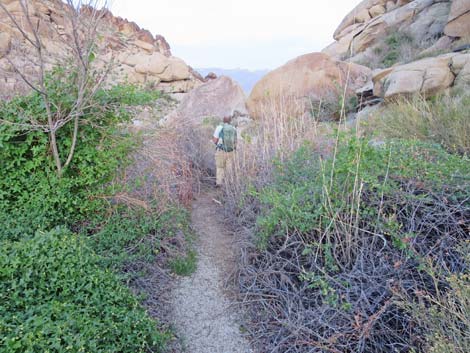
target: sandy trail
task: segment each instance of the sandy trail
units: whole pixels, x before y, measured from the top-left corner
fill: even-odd
[[[196,272],[192,276],[182,278],[173,293],[172,299],[173,317],[175,326],[187,353],[247,353],[252,352],[247,341],[240,332],[239,318],[236,312],[236,308],[227,295],[226,280],[233,268],[234,258],[236,253],[233,236],[224,226],[218,204],[214,200],[216,194],[212,191],[204,191],[193,204],[191,219],[193,227],[198,237],[196,248],[198,255],[198,264]]]

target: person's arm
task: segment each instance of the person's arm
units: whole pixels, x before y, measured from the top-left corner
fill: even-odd
[[[215,130],[212,138],[213,143],[216,145],[218,144],[219,140],[220,133],[222,129],[222,126],[219,125]]]
[[[237,148],[238,140],[238,131],[239,130],[235,129],[235,137],[234,146],[234,150],[238,149]]]

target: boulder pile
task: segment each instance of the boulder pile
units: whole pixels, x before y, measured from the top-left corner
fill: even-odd
[[[100,12],[101,20],[96,39],[96,63],[102,67],[108,67],[111,63],[111,71],[108,76],[108,80],[112,83],[126,82],[148,84],[170,92],[185,92],[202,83],[201,79],[193,71],[183,60],[172,56],[170,47],[163,36],[159,35],[153,36],[149,31],[142,29],[135,23],[122,18],[113,16],[111,12],[104,10]],[[27,23],[27,17],[21,4],[20,0],[0,0],[4,8],[0,8],[0,78],[2,82],[0,94],[4,95],[19,92],[25,88],[14,69],[20,68],[32,76],[37,69],[37,63],[31,62],[30,57],[34,56],[33,49],[15,25],[10,15],[19,23]],[[72,41],[70,20],[67,16],[68,7],[61,0],[28,0],[28,15],[43,45],[46,62],[46,68],[50,68],[61,58],[65,57],[68,53],[66,43]],[[80,16],[85,16],[92,10],[83,6]],[[29,25],[22,25],[29,35],[33,35]]]
[[[411,35],[416,42],[425,42],[440,50],[450,48],[452,42],[457,39],[467,37],[470,33],[470,0],[364,0],[351,11],[343,20],[334,33],[335,42],[322,51],[340,59],[349,59],[356,62],[371,56],[376,44],[380,43],[386,37],[392,33],[402,32]]]

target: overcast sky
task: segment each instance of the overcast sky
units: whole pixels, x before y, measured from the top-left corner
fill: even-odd
[[[272,69],[299,55],[320,50],[332,42],[332,34],[343,18],[361,0],[178,0],[113,0],[111,8],[114,14],[128,19],[149,30],[154,34],[162,34],[171,46],[173,55],[180,57],[195,68],[206,67],[261,69]]]

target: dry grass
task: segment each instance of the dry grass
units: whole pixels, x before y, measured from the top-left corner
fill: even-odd
[[[421,296],[419,305],[407,308],[419,321],[420,325],[426,328],[428,345],[430,353],[467,353],[470,346],[470,277],[468,273],[467,274],[453,275],[448,278],[449,287],[444,290],[440,290],[438,285],[436,285],[437,290],[434,295],[427,294]],[[468,257],[468,247],[465,251]]]
[[[318,151],[325,154],[331,153],[334,143],[331,139],[321,135],[326,128],[308,113],[304,113],[304,103],[291,99],[281,98],[275,101],[265,102],[258,120],[249,126],[249,130],[242,132],[242,141],[233,159],[230,170],[228,171],[224,190],[226,194],[226,204],[231,214],[238,214],[238,212],[249,212],[250,206],[256,208],[256,205],[244,204],[243,211],[240,207],[250,188],[259,189],[272,181],[272,172],[275,167],[274,160],[282,162],[307,141],[318,147]]]
[[[325,172],[320,190],[313,188],[303,190],[306,194],[319,192],[323,194],[323,204],[309,204],[310,197],[305,195],[306,205],[291,210],[288,203],[279,216],[280,225],[286,223],[285,229],[280,227],[270,237],[266,249],[255,247],[252,238],[244,244],[241,271],[239,278],[241,290],[251,309],[251,334],[268,352],[384,352],[411,351],[414,347],[426,352],[426,335],[423,327],[428,327],[436,334],[444,332],[459,335],[464,331],[458,325],[443,323],[441,331],[436,331],[435,323],[417,321],[411,311],[404,310],[400,301],[403,292],[408,298],[407,305],[416,305],[418,294],[433,295],[437,287],[444,294],[447,290],[445,277],[441,274],[433,276],[419,268],[421,259],[428,259],[437,267],[445,272],[459,272],[467,265],[456,247],[468,238],[467,226],[470,209],[468,196],[450,202],[449,195],[459,195],[467,187],[447,188],[438,192],[428,189],[421,182],[403,177],[394,179],[396,190],[385,195],[368,188],[365,182],[352,173],[351,189],[343,194],[334,191],[329,182],[338,176]],[[323,221],[306,229],[288,227],[290,219],[298,214],[311,212],[316,209],[323,209]],[[368,209],[379,210],[376,217],[399,225],[403,245],[393,233],[393,227],[381,228],[376,218],[365,213]],[[358,167],[363,157],[359,149],[355,159]],[[453,310],[467,310],[458,302]],[[387,170],[383,170],[384,180],[389,177]],[[420,316],[426,316],[424,308],[420,308]],[[279,209],[274,202],[269,206]],[[340,170],[346,166],[337,164]],[[291,198],[302,197],[291,194]],[[283,206],[285,199],[280,199]]]
[[[199,185],[200,176],[199,169],[195,167],[194,159],[186,151],[195,150],[191,136],[191,130],[189,126],[177,126],[179,127],[170,126],[158,129],[144,137],[141,147],[134,154],[132,163],[125,173],[123,178],[126,185],[130,185],[130,193],[127,197],[131,199],[145,200],[151,202],[157,200],[158,207],[163,209],[176,202],[187,207],[192,202],[194,193]]]
[[[371,119],[362,125],[362,130],[369,134],[378,133],[384,137],[414,139],[439,143],[449,151],[464,154],[470,154],[470,123],[468,107],[470,106],[470,94],[465,92],[461,94],[436,96],[430,100],[420,96],[415,96],[411,98],[401,98],[394,103],[386,106],[373,114]]]

